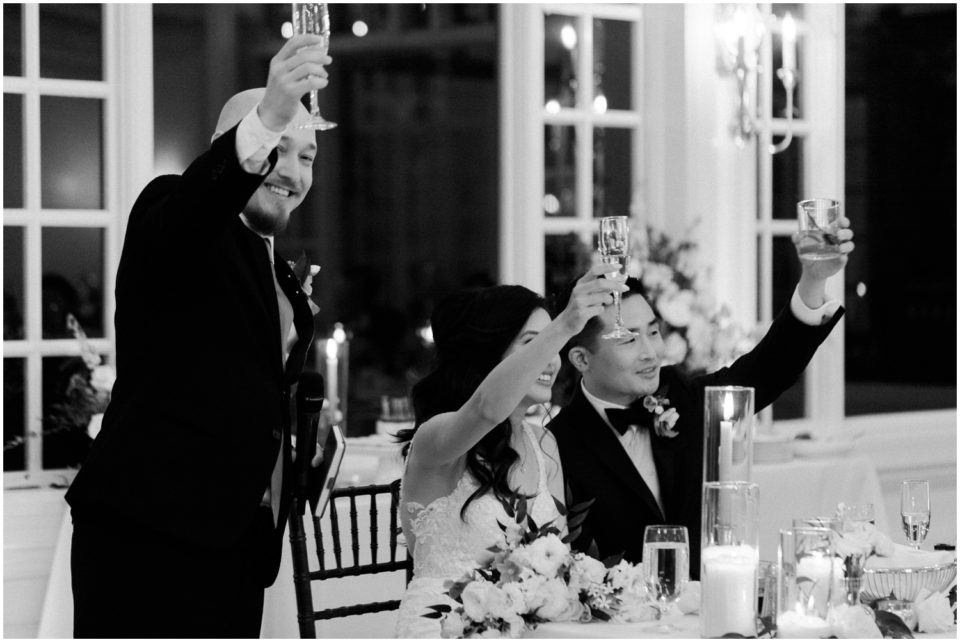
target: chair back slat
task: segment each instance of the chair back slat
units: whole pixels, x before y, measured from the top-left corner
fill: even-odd
[[[350,517],[351,548],[353,556],[353,563],[354,567],[360,567],[359,550],[358,523],[356,503],[356,494],[349,495]],[[375,498],[371,496],[371,501],[375,501]]]
[[[397,609],[399,605],[399,599],[342,606],[314,611],[311,582],[405,570],[407,584],[412,576],[412,559],[406,556],[398,560],[398,541],[399,479],[391,483],[358,487],[335,488],[331,491],[326,513],[321,519],[313,516],[315,548],[318,560],[318,570],[310,570],[302,516],[292,509],[290,519],[290,539],[294,562],[294,582],[297,595],[298,620],[301,638],[316,638],[316,621]],[[371,555],[369,564],[360,561],[361,544],[357,504],[357,497],[369,498],[370,537],[369,548]],[[389,561],[380,562],[379,521],[381,512],[377,499],[389,497]],[[337,508],[338,500],[349,502],[349,542],[342,542],[340,525],[343,507]],[[353,566],[344,566],[343,548],[348,546],[353,553]],[[322,522],[326,522],[331,546],[326,550]],[[326,558],[330,551],[333,555],[333,565],[329,564]],[[348,537],[347,532],[343,532],[342,537]]]
[[[332,499],[328,504],[328,508],[330,516],[330,529],[336,568],[342,567],[342,560],[341,556],[342,550],[340,538],[339,522],[336,504]]]

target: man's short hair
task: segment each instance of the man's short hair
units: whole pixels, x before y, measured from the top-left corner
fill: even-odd
[[[563,348],[561,356],[563,361],[567,361],[569,350],[574,347],[581,346],[586,348],[592,352],[594,351],[603,325],[599,315],[590,319],[581,331],[567,342]],[[625,280],[629,290],[622,294],[622,300],[637,295],[641,296],[653,307],[647,292],[640,279],[629,277]],[[567,307],[573,289],[576,284],[576,279],[558,294],[554,301],[554,317]]]

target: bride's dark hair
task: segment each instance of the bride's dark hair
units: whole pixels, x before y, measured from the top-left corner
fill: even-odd
[[[436,349],[437,367],[412,387],[412,399],[415,416],[415,427],[397,432],[404,458],[408,454],[410,442],[421,424],[437,414],[455,411],[465,404],[484,379],[501,360],[505,351],[520,332],[532,313],[538,308],[547,309],[543,298],[525,287],[517,285],[499,285],[481,289],[464,290],[441,301],[430,320]],[[470,503],[491,489],[498,499],[507,499],[513,492],[507,482],[509,469],[519,460],[519,454],[509,446],[511,431],[509,420],[503,420],[466,453],[466,468],[479,483],[478,489],[471,494],[461,510],[461,517]]]

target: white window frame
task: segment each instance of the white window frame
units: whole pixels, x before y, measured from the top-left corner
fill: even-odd
[[[592,245],[597,223],[593,211],[593,133],[596,128],[613,127],[632,130],[633,206],[637,204],[637,187],[643,172],[641,103],[643,95],[641,34],[642,14],[639,4],[503,4],[500,13],[501,139],[500,282],[521,284],[539,292],[544,290],[545,235],[575,233],[588,248]],[[632,110],[611,109],[600,115],[591,109],[593,86],[591,82],[579,82],[575,107],[564,107],[555,115],[546,111],[544,95],[544,17],[547,13],[568,16],[577,20],[578,46],[577,79],[593,78],[593,19],[607,19],[633,22],[631,98]],[[576,217],[546,217],[543,209],[544,187],[544,128],[548,125],[576,126]]]
[[[41,266],[41,238],[44,227],[91,227],[104,229],[103,277],[105,337],[91,339],[92,347],[111,361],[115,348],[113,320],[115,279],[126,220],[136,196],[153,175],[153,125],[152,6],[148,4],[103,4],[103,80],[95,81],[40,78],[39,4],[23,4],[23,76],[3,77],[3,92],[23,95],[24,208],[3,210],[3,225],[24,228],[24,340],[3,341],[3,357],[25,359],[25,471],[4,472],[4,488],[69,482],[74,473],[68,470],[44,470],[42,463],[42,359],[47,356],[79,356],[79,345],[72,339],[46,340],[42,338]],[[41,205],[40,96],[63,96],[103,100],[104,207],[98,210],[43,209]]]

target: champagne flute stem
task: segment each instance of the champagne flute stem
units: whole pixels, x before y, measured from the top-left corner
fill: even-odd
[[[621,311],[621,292],[614,292],[614,298],[617,315],[616,318],[616,327],[621,328],[623,327]]]
[[[319,116],[318,95],[318,90],[310,90],[310,112],[312,116],[317,117]]]

